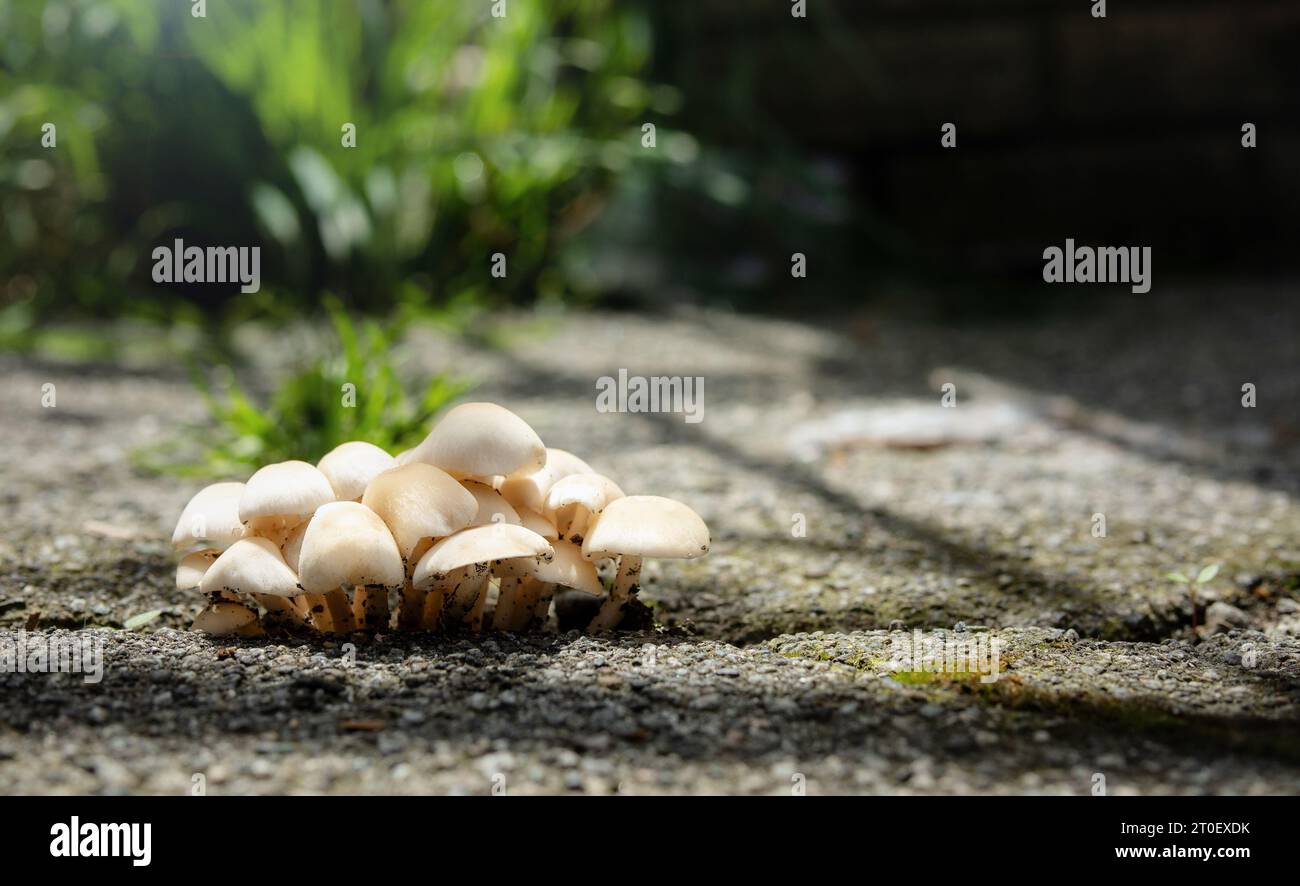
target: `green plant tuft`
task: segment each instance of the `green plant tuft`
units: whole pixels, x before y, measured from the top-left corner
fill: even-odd
[[[293,459],[314,462],[339,444],[354,440],[369,442],[394,453],[415,445],[426,435],[436,415],[471,387],[467,381],[441,374],[434,376],[420,391],[407,391],[393,359],[408,322],[401,318],[383,325],[373,319],[353,320],[336,299],[327,296],[325,303],[336,343],[325,353],[283,377],[262,405],[237,379],[228,363],[216,371],[220,381],[215,385],[195,366],[190,367],[192,382],[205,400],[214,427],[196,428],[190,438],[135,455],[136,466],[151,472],[216,476],[245,474],[265,464]]]

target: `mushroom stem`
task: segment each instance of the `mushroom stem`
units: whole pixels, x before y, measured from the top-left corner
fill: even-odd
[[[298,620],[296,624],[310,628],[314,628],[312,607],[307,595],[303,594],[292,598],[291,599]]]
[[[242,636],[257,636],[261,634],[262,629],[255,610],[241,603],[218,599],[200,612],[194,621],[193,628],[215,636],[237,635]]]
[[[558,510],[555,518],[557,534],[560,539],[567,539],[573,522],[576,518],[577,509],[577,505],[568,505]]]
[[[338,634],[350,634],[356,630],[356,623],[346,593],[341,589],[336,589],[323,595],[325,607],[330,620],[330,632]]]
[[[305,594],[301,597],[305,609],[304,621],[316,630],[322,633],[329,633],[332,629],[332,625],[329,608],[327,604],[326,595],[320,594]]]
[[[257,621],[253,621],[237,630],[236,634],[241,637],[248,638],[252,638],[264,636],[265,632],[261,623]]]
[[[452,617],[456,592],[465,579],[468,567],[451,570],[436,581],[429,590],[425,605],[422,626],[429,630],[442,631],[446,628]]]
[[[515,605],[508,630],[517,633],[523,633],[531,629],[542,583],[533,577],[529,576],[520,580],[520,586],[516,592]]]
[[[470,623],[481,598],[485,599],[484,588],[490,576],[487,563],[466,566],[447,575],[446,582],[445,600],[442,619],[445,625],[454,625],[462,622]]]
[[[590,512],[579,506],[575,511],[574,517],[570,521],[567,529],[566,538],[569,542],[580,546],[587,531],[590,521]]]
[[[289,598],[277,595],[253,593],[255,601],[267,611],[264,619],[265,627],[285,627],[300,624],[303,617],[294,604],[295,598]]]
[[[550,582],[543,582],[533,578],[532,583],[536,601],[533,608],[528,630],[541,630],[546,626],[549,616],[550,608],[556,585]]]
[[[621,558],[618,573],[608,597],[588,626],[588,631],[594,632],[614,630],[621,621],[624,607],[637,592],[642,558],[634,555],[623,554]]]
[[[399,608],[397,627],[399,631],[413,631],[422,628],[422,617],[428,594],[427,590],[416,590],[408,578],[401,592],[401,600]]]
[[[420,629],[428,631],[440,631],[443,627],[442,622],[448,589],[445,580],[436,584],[426,592],[421,612]]]
[[[500,579],[498,600],[494,614],[492,626],[494,630],[516,632],[520,630],[520,615],[526,612],[531,613],[528,596],[525,591],[526,577],[504,576]]]
[[[581,504],[575,504],[565,507],[561,512],[564,516],[564,529],[559,529],[557,523],[557,530],[560,538],[580,546],[591,522],[591,512]],[[558,520],[561,515],[556,515]]]
[[[386,631],[390,623],[390,611],[387,587],[373,586],[357,586],[354,595],[352,610],[355,621],[368,631]]]
[[[481,632],[485,606],[488,594],[488,584],[491,576],[486,570],[480,575],[471,576],[468,581],[475,590],[474,602],[464,620],[473,635]]]
[[[422,612],[421,625],[422,630],[441,631],[456,618],[449,612],[457,591],[465,581],[470,567],[462,567],[450,571],[436,582],[428,589]]]

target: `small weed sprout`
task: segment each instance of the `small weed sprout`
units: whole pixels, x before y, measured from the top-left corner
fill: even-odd
[[[1192,629],[1194,633],[1197,629],[1197,612],[1196,587],[1207,584],[1217,576],[1221,565],[1216,563],[1204,566],[1194,578],[1179,572],[1169,572],[1166,577],[1173,582],[1187,586],[1191,602],[1192,616]]]

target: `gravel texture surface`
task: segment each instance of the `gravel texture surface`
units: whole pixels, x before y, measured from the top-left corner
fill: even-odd
[[[413,338],[406,364],[412,373],[449,366],[479,382],[473,397],[500,401],[531,422],[548,444],[575,451],[631,492],[654,492],[686,500],[711,524],[713,553],[697,562],[647,561],[645,594],[660,627],[653,632],[600,637],[565,634],[449,641],[391,634],[354,643],[217,641],[185,631],[200,606],[195,594],[174,591],[169,531],[199,481],[151,477],[132,469],[131,452],[203,419],[203,407],[175,366],[82,366],[0,356],[4,458],[0,465],[0,664],[8,643],[74,638],[103,648],[104,675],[0,673],[0,790],[7,792],[188,792],[200,774],[209,792],[625,792],[630,793],[1089,792],[1100,772],[1109,792],[1296,792],[1300,787],[1300,446],[1300,346],[1273,290],[1226,297],[1208,290],[1047,314],[1031,322],[914,323],[882,310],[820,326],[693,310],[655,318],[615,314],[512,318],[497,348],[473,347],[423,331]],[[624,367],[632,374],[703,376],[704,417],[596,413],[595,379]],[[890,660],[891,647],[919,629],[927,639],[998,641],[999,676],[917,673]],[[1220,575],[1192,598],[1165,573],[1221,562]],[[249,332],[249,345],[272,355],[253,375],[266,379],[287,349]],[[127,618],[157,608],[163,615],[139,631],[121,630]],[[1258,407],[1241,407],[1244,383],[1256,385]],[[41,407],[43,384],[56,384],[57,407]],[[956,408],[939,405],[944,383],[956,385]]]

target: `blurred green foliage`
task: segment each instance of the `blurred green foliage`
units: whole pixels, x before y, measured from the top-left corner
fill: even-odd
[[[438,374],[411,393],[396,369],[407,321],[353,320],[332,295],[322,299],[330,319],[334,339],[317,355],[279,378],[273,391],[263,399],[241,385],[229,363],[218,368],[216,385],[195,365],[191,378],[208,407],[211,421],[188,436],[169,440],[160,447],[135,453],[136,465],[149,471],[217,476],[245,476],[264,464],[292,459],[315,461],[342,442],[363,439],[395,454],[422,441],[437,414],[470,387],[465,381]]]
[[[316,305],[315,294],[333,288],[355,306],[381,311],[400,303],[458,298],[488,302],[569,296],[570,285],[557,258],[566,240],[589,223],[639,152],[639,122],[671,105],[673,98],[639,79],[650,52],[650,29],[638,8],[610,0],[510,2],[506,17],[493,18],[490,3],[423,0],[232,0],[207,4],[207,18],[192,18],[190,3],[141,0],[0,0],[0,210],[6,234],[0,246],[0,293],[6,306],[29,306],[7,321],[124,313],[206,321],[230,308],[234,287],[158,285],[151,280],[151,249],[178,236],[195,245],[262,245],[263,289],[240,310],[300,313]],[[490,256],[499,251],[508,255],[509,275],[501,280],[489,276]],[[41,126],[57,125],[57,148],[41,147]],[[343,147],[344,124],[355,125],[355,147]]]

